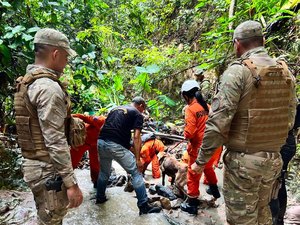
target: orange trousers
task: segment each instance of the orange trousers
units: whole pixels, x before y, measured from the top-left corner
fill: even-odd
[[[192,171],[191,166],[195,161],[197,157],[197,154],[193,154],[196,152],[194,151],[198,152],[198,149],[192,149],[189,154],[188,168],[187,177],[187,193],[189,197],[193,198],[197,198],[200,194],[199,188],[200,180],[202,174],[197,174]],[[207,180],[208,184],[217,184],[217,179],[213,166],[219,161],[221,153],[222,153],[222,146],[215,151],[215,152],[212,157],[205,166],[204,169],[203,173],[204,173]],[[187,146],[190,147],[191,149],[191,146]]]
[[[83,156],[86,151],[89,151],[90,170],[90,174],[92,182],[95,183],[97,182],[100,166],[97,149],[97,145],[90,145],[84,144],[86,145],[79,146],[79,147],[75,149],[71,148],[71,152],[70,150],[71,156],[72,166],[74,170],[77,167]]]
[[[156,178],[160,178],[161,174],[160,176],[160,167],[158,159],[156,154],[154,154],[154,155],[151,160],[152,160],[152,177],[156,179]],[[145,162],[143,158],[141,158],[141,163],[142,161],[144,168],[143,166],[143,171],[144,173],[150,163],[151,161],[148,160],[146,161]]]

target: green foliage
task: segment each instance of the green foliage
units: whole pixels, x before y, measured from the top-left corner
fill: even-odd
[[[287,23],[277,32],[272,33],[269,37],[267,45],[275,56],[285,55],[293,67],[296,74],[299,63],[299,30],[293,28],[300,24],[296,14],[292,9],[296,4],[286,5],[287,0],[253,1],[248,0],[238,1],[233,18],[228,18],[229,0],[195,0],[191,1],[187,0],[129,0],[21,0],[7,1],[1,0],[0,5],[0,102],[3,104],[0,111],[0,120],[4,116],[6,121],[13,119],[11,99],[4,101],[8,96],[12,96],[14,79],[19,76],[25,74],[26,65],[33,62],[34,58],[32,41],[35,33],[39,28],[50,27],[63,31],[69,37],[72,46],[78,54],[72,61],[65,71],[65,75],[62,79],[69,83],[69,91],[72,96],[73,104],[73,112],[81,112],[86,111],[100,113],[104,113],[112,107],[116,105],[128,103],[133,96],[142,95],[148,100],[148,104],[154,116],[160,119],[166,118],[170,119],[180,117],[182,103],[177,93],[181,84],[186,78],[179,71],[197,65],[202,68],[210,70],[218,76],[224,71],[228,62],[233,60],[231,38],[232,30],[228,29],[230,22],[235,26],[242,21],[248,19],[253,19],[265,22],[269,24],[280,19],[287,18]],[[176,77],[171,76],[177,73]]]
[[[20,152],[17,152],[17,150],[9,149],[5,148],[2,146],[2,142],[0,140],[0,155],[1,159],[0,164],[0,178],[1,176],[0,185],[0,189],[8,189],[21,188],[23,185],[23,189],[25,185],[23,178],[23,175],[21,171],[21,166],[22,158]]]

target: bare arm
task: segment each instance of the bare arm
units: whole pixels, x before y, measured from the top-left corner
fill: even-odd
[[[139,171],[142,171],[142,164],[140,160],[140,156],[141,144],[142,140],[141,142],[141,130],[139,129],[134,129],[133,146],[134,154],[136,158],[137,168],[138,166]]]

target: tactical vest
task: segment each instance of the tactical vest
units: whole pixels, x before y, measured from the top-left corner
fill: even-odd
[[[254,65],[252,59],[247,59],[243,61],[244,66],[248,67],[251,73],[252,77],[247,77],[248,81],[251,79],[252,84],[248,90],[244,90],[245,95],[241,97],[236,113],[232,121],[229,134],[228,149],[234,150],[247,153],[253,153],[261,151],[275,152],[279,152],[281,147],[285,142],[288,132],[288,112],[291,99],[292,98],[290,88],[291,90],[292,81],[286,63],[278,60],[277,65],[261,67]]]
[[[23,77],[19,77],[17,80],[16,92],[14,98],[14,103],[16,118],[16,122],[18,137],[18,142],[22,150],[22,154],[24,158],[32,159],[36,159],[48,162],[50,160],[48,151],[47,150],[39,123],[36,106],[32,105],[30,101],[27,92],[29,85],[39,78],[48,78],[58,83],[61,87],[64,92],[66,90],[61,83],[55,75],[44,69],[39,69],[32,72],[28,73]],[[68,102],[68,108],[70,109],[70,102],[68,95],[66,95],[66,102]],[[68,118],[70,115],[70,111],[68,109]]]

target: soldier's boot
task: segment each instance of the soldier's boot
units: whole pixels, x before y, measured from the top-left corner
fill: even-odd
[[[158,213],[163,209],[160,207],[155,207],[151,205],[147,202],[143,203],[140,207],[139,205],[139,215],[153,213]]]
[[[218,199],[216,198],[220,198],[220,196],[221,196],[217,185],[209,185],[209,187],[210,188],[206,189],[207,194],[212,195],[214,198]]]
[[[180,207],[182,211],[187,212],[190,214],[197,215],[198,211],[199,201],[197,198],[190,198],[189,196],[185,202],[181,203]]]

